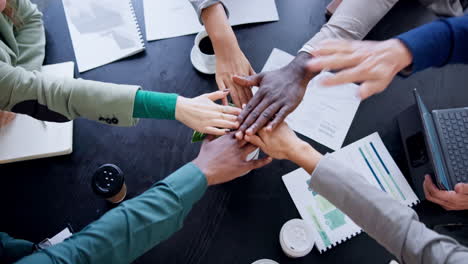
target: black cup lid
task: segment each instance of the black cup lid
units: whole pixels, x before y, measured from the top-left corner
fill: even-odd
[[[93,176],[92,181],[92,187],[94,192],[98,195],[104,198],[109,198],[114,196],[120,192],[124,183],[124,175],[121,169],[115,165],[111,164],[104,164],[97,169]]]

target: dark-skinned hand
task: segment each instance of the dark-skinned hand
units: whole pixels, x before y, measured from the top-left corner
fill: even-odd
[[[247,87],[258,86],[259,90],[244,108],[238,118],[240,125],[239,129],[236,133],[237,140],[243,139],[245,134],[254,135],[263,127],[267,126],[267,130],[271,131],[280,124],[291,112],[295,110],[302,100],[308,83],[315,74],[307,70],[306,66],[311,57],[309,53],[300,52],[293,61],[286,66],[277,70],[258,74],[246,77],[234,76],[233,79],[237,84]]]
[[[261,159],[249,161],[246,161],[248,154],[254,151],[257,147],[249,143],[236,140],[233,133],[231,133],[215,139],[213,136],[208,136],[203,143],[199,155],[193,162],[204,174],[206,177],[208,185],[214,185],[230,181],[240,176],[245,174],[251,170],[259,168],[264,166],[271,162],[273,158],[267,157]]]

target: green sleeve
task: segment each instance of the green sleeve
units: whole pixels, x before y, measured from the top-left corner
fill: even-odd
[[[138,118],[168,119],[174,120],[175,116],[176,104],[178,95],[170,93],[161,93],[148,91],[138,90],[135,99],[133,114],[133,117]]]
[[[41,12],[38,10],[36,5],[31,3],[30,0],[17,0],[17,15],[22,25],[15,27],[14,33],[18,48],[18,56],[17,65],[29,70],[40,70],[42,66],[45,54],[45,34]]]
[[[33,251],[33,243],[25,240],[19,239],[15,239],[11,237],[6,233],[0,232],[0,263],[12,263],[24,257],[25,256],[30,255]]]
[[[98,220],[92,223],[79,232],[58,245],[45,249],[20,260],[17,264],[41,264],[64,263],[68,264],[89,263],[99,263],[128,264],[147,251],[169,237],[182,227],[183,221],[195,202],[201,198],[207,187],[206,177],[193,163],[189,163],[155,185],[150,189],[136,198],[125,202],[116,208],[109,211]]]

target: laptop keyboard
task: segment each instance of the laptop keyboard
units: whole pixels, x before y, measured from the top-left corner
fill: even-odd
[[[436,117],[442,133],[441,139],[443,148],[445,144],[446,158],[448,158],[447,165],[452,171],[457,182],[468,182],[468,109],[442,112]]]

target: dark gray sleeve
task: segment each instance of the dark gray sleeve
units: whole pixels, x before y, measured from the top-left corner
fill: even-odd
[[[366,182],[364,178],[331,157],[323,157],[312,175],[311,186],[314,190],[327,199],[346,214],[367,233],[399,259],[400,263],[423,263],[427,264],[438,263],[466,263],[468,259],[468,249],[460,245],[454,239],[439,234],[431,230],[420,222],[415,211],[395,200],[385,193]]]
[[[204,9],[218,3],[221,3],[223,6],[225,10],[227,16],[229,17],[229,14],[228,9],[227,9],[225,4],[220,0],[189,0],[189,1],[192,5],[197,13],[200,22],[203,26],[203,22],[201,17],[203,9]]]

